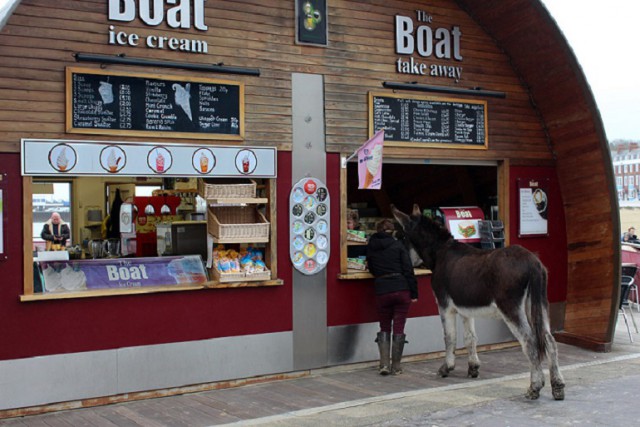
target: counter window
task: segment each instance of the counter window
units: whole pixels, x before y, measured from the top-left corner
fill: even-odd
[[[32,235],[25,254],[25,285],[23,301],[54,298],[66,298],[187,289],[200,289],[218,287],[260,286],[282,284],[276,277],[274,239],[270,238],[275,234],[275,187],[273,179],[223,178],[173,178],[75,177],[63,182],[45,177],[25,177],[26,199],[32,203],[31,218],[25,218],[32,226],[24,232]],[[55,236],[55,245],[49,245],[41,236],[44,225],[50,225],[49,234]],[[52,214],[56,217],[55,224],[49,224]],[[64,239],[60,237],[64,229],[69,231]]]
[[[424,213],[448,225],[455,224],[455,229],[450,229],[453,235],[462,239],[469,238],[470,243],[480,246],[480,239],[470,233],[477,228],[470,223],[479,220],[498,220],[499,207],[498,193],[500,188],[499,179],[501,167],[497,162],[475,162],[466,166],[459,161],[440,164],[417,164],[413,162],[386,158],[382,170],[382,186],[380,190],[359,190],[357,162],[349,162],[343,172],[343,183],[346,187],[346,200],[342,206],[342,250],[341,269],[343,278],[360,277],[368,274],[366,267],[366,244],[369,236],[374,233],[376,223],[383,218],[393,218],[389,208],[391,203],[406,211],[410,211],[414,203],[418,204]],[[446,216],[456,212],[465,217],[449,221]],[[468,220],[469,224],[457,224],[461,220]],[[402,234],[398,225],[398,235]],[[418,269],[417,274],[423,273]]]

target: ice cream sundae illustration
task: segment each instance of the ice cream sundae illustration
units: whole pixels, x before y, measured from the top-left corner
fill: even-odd
[[[374,146],[371,153],[371,158],[367,161],[366,165],[367,169],[365,175],[364,188],[369,188],[372,183],[374,178],[379,172],[382,162],[382,154],[383,146],[380,144]]]
[[[101,80],[99,88],[98,86],[98,91],[102,99],[104,104],[109,104],[113,102],[114,101],[114,97],[113,93],[112,84],[108,82],[102,81]]]
[[[156,152],[157,154],[156,159],[156,171],[161,173],[164,172],[165,163],[165,159],[161,152],[160,153],[157,149]]]
[[[201,152],[200,155],[199,164],[200,162],[200,168],[202,173],[207,173],[208,171],[208,167],[209,161],[208,157],[203,153],[205,152]]]
[[[60,153],[57,157],[56,162],[57,169],[62,172],[66,171],[69,163],[69,160],[66,155],[66,147],[63,147]]]
[[[117,172],[119,163],[120,163],[121,159],[121,157],[117,157],[116,152],[116,151],[113,147],[110,151],[107,161],[107,164],[109,172],[113,173]]]
[[[190,97],[191,99],[190,90],[190,83],[187,83],[184,88],[180,84],[174,83],[171,88],[175,91],[175,103],[180,106],[187,116],[192,122],[192,116],[190,104]]]
[[[242,161],[242,166],[244,174],[249,172],[250,161],[249,158],[248,153],[245,153],[245,154]]]

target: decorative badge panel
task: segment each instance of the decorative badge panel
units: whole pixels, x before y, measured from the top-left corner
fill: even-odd
[[[300,180],[292,188],[289,201],[290,231],[290,258],[295,268],[307,276],[317,273],[326,267],[330,253],[330,224],[329,220],[330,204],[330,197],[325,184],[318,179],[306,177]]]

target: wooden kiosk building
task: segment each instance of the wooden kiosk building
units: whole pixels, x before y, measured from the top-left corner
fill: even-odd
[[[362,253],[348,236],[347,217],[355,211],[365,232],[375,218],[387,216],[390,202],[407,211],[414,202],[434,212],[465,212],[469,205],[504,224],[505,244],[520,244],[537,253],[548,268],[552,326],[560,341],[600,351],[610,350],[616,321],[620,270],[619,221],[611,160],[599,112],[579,64],[553,19],[539,0],[329,1],[185,0],[169,4],[163,1],[17,0],[0,28],[0,203],[0,337],[0,415],[9,416],[68,401],[115,402],[140,393],[295,372],[332,365],[375,360],[377,350],[373,341],[377,326],[371,276],[352,263]],[[135,209],[137,187],[159,186],[157,197],[173,197],[183,207],[207,178],[227,187],[249,182],[256,187],[247,195],[205,196],[208,232],[222,223],[259,225],[259,235],[214,240],[219,244],[257,246],[266,267],[261,276],[221,276],[211,269],[206,277],[168,265],[143,226],[164,219],[176,220],[179,209],[157,216],[171,198],[147,212],[151,198]],[[71,260],[47,263],[37,248],[42,215],[33,195],[52,194],[55,184],[67,186],[70,202],[63,216],[71,226]],[[111,212],[114,188],[129,192],[136,221],[136,249],[124,259],[124,235],[120,251],[98,260],[84,259],[88,243],[102,237],[97,222]],[[443,351],[441,327],[426,271],[419,271],[420,300],[411,307],[405,355]],[[381,190],[358,190],[356,162],[346,160],[381,127],[386,127]],[[486,321],[477,325],[481,344],[494,345],[514,340],[500,322]],[[153,282],[144,283],[152,261],[167,268]],[[295,205],[311,215],[298,234]],[[37,282],[47,272],[73,275],[52,284],[50,278]],[[101,273],[120,285],[97,285]],[[533,206],[539,209],[533,220],[525,214]],[[526,199],[541,189],[544,199]]]

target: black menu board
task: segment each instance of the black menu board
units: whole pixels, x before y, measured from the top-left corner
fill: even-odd
[[[449,146],[454,145],[460,148],[487,148],[487,140],[486,101],[473,101],[448,98],[427,97],[370,93],[369,99],[370,129],[371,135],[381,128],[385,128],[385,141],[408,143],[426,143],[438,146],[445,145]]]
[[[157,137],[229,139],[240,140],[244,135],[244,85],[238,82],[177,76],[125,73],[68,67],[67,72],[66,107],[68,132],[144,136],[152,134]]]

